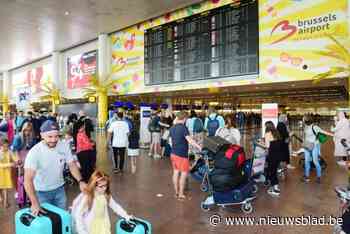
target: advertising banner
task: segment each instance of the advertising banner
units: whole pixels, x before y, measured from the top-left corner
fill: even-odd
[[[44,84],[50,86],[52,83],[52,64],[44,64],[46,65],[39,66],[35,68],[26,70],[21,72],[12,74],[12,85],[14,92],[14,96],[12,97],[15,102],[19,104],[20,99],[22,101],[26,100],[33,101],[37,98],[46,94],[42,91],[42,87]]]
[[[67,77],[67,90],[83,88],[88,86],[90,76],[96,74],[97,62],[97,50],[85,53],[73,56],[68,58],[67,63],[68,76]]]
[[[262,104],[262,136],[264,136],[265,132],[265,124],[267,121],[271,121],[274,123],[275,127],[277,127],[278,121],[278,104],[276,103],[264,103],[266,104]]]
[[[259,81],[265,83],[304,80],[311,79],[318,74],[328,71],[330,67],[337,66],[344,66],[338,60],[324,57],[315,53],[330,47],[335,43],[326,36],[331,35],[342,41],[348,37],[347,0],[328,1],[320,0],[281,0],[277,1],[267,0],[259,0],[259,49],[260,70]]]

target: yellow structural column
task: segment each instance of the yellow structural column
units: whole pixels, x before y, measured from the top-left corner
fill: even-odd
[[[347,86],[348,90],[348,107],[350,110],[350,77],[348,77],[348,88]]]
[[[105,125],[108,117],[108,96],[107,92],[102,92],[101,94],[100,92],[97,98],[98,104],[98,124],[99,128],[104,128]]]
[[[2,109],[4,114],[8,112],[9,112],[9,104],[7,96],[4,96],[2,102],[3,102],[2,105]]]
[[[109,74],[110,70],[110,56],[108,52],[109,44],[110,43],[109,38],[107,34],[100,34],[98,38],[98,75],[99,79],[105,79],[107,74]],[[99,128],[104,128],[108,115],[108,90],[101,90],[101,91],[97,93],[98,111],[98,122]]]
[[[63,78],[61,71],[61,66],[62,56],[60,52],[55,50],[52,54],[52,81],[51,99],[50,97],[52,112],[56,114],[57,108],[57,106],[60,104],[62,85],[64,81]]]
[[[9,110],[9,100],[11,93],[11,77],[9,72],[8,71],[4,71],[6,72],[3,72],[3,85],[2,102],[2,108],[3,114],[8,112]]]

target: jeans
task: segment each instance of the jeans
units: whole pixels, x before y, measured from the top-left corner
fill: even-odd
[[[44,203],[48,203],[52,205],[56,206],[62,209],[66,209],[66,202],[67,202],[65,193],[64,186],[62,186],[54,190],[48,191],[36,191],[37,197],[39,201],[40,204]]]
[[[311,150],[313,151],[305,150],[304,156],[305,154],[305,176],[308,177],[309,177],[310,173],[310,164],[312,160],[316,168],[316,171],[317,177],[321,177],[321,168],[319,160],[320,152],[320,144],[315,144],[314,148]]]

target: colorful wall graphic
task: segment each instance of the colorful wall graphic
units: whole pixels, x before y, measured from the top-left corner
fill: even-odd
[[[71,90],[72,89],[78,89],[83,88],[88,86],[90,76],[96,73],[97,61],[97,50],[69,57],[67,60],[67,68],[68,72],[67,81],[67,89]]]
[[[326,34],[332,35],[340,39],[346,38],[348,34],[347,11],[347,0],[328,1],[324,0],[282,0],[278,1],[266,0],[259,0],[259,22],[260,44],[260,81],[265,83],[268,82],[279,82],[310,79],[317,74],[327,71],[330,66],[342,65],[338,61],[326,58],[321,58],[313,52],[322,50],[327,46],[331,45],[332,41],[327,38]]]
[[[320,57],[313,52],[321,50],[332,43],[324,34],[331,34],[340,39],[348,37],[347,8],[347,0],[259,0],[259,78],[250,76],[232,79],[228,78],[174,84],[158,86],[144,86],[144,30],[154,27],[228,4],[239,4],[240,0],[211,0],[166,14],[154,20],[150,20],[111,35],[112,51],[112,69],[115,71],[122,67],[121,71],[114,73],[114,77],[118,82],[113,89],[120,94],[131,94],[205,88],[216,91],[218,87],[263,83],[293,81],[311,79],[314,75],[326,71],[330,66],[343,65],[335,60]]]
[[[45,65],[39,66],[35,68],[21,72],[12,74],[12,85],[14,92],[12,98],[15,102],[26,100],[32,100],[41,96],[44,95],[41,88],[45,84],[49,85],[52,84],[52,64],[47,64]]]

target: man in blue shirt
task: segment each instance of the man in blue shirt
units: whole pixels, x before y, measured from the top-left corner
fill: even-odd
[[[194,141],[189,135],[189,131],[185,125],[186,119],[186,113],[182,111],[177,114],[174,126],[170,128],[170,137],[172,146],[171,155],[171,160],[173,168],[173,181],[175,192],[176,199],[183,200],[187,198],[184,194],[184,188],[186,183],[186,179],[190,169],[190,165],[188,157],[189,143],[200,150],[201,150],[201,146]]]

